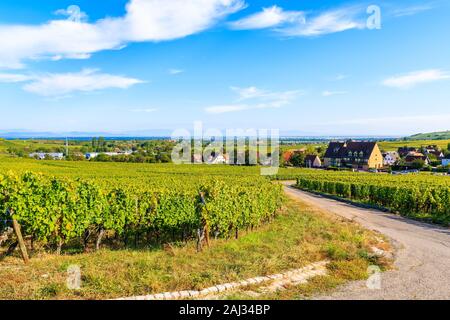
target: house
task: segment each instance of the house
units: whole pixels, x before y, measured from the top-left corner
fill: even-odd
[[[47,159],[60,160],[64,159],[64,154],[62,153],[48,153],[40,152],[37,152],[29,154],[29,157],[34,158],[39,160],[43,160]]]
[[[324,157],[324,167],[342,167],[366,170],[382,168],[383,166],[383,157],[377,143],[378,142],[356,141],[349,140],[345,142],[330,142]]]
[[[209,164],[228,164],[229,162],[229,158],[228,154],[222,154],[220,153],[216,155],[214,154],[208,157],[207,161],[205,161]]]
[[[407,155],[404,159],[406,165],[411,165],[416,161],[420,160],[424,161],[425,165],[427,165],[431,162],[430,161],[428,157],[422,153],[416,152],[411,152],[407,154]]]
[[[86,159],[89,160],[97,157],[99,153],[95,152],[90,152],[92,153],[86,153],[85,156]]]
[[[386,166],[391,166],[395,164],[400,160],[400,156],[398,152],[394,151],[391,151],[383,153],[383,164]]]
[[[203,162],[203,155],[201,154],[194,153],[193,155],[192,153],[191,159],[191,163],[198,164],[204,163]]]
[[[418,152],[418,149],[413,147],[405,147],[407,146],[398,148],[398,152],[401,158],[405,157],[407,155],[409,154],[407,153],[414,152]]]
[[[424,148],[424,154],[427,155],[433,155],[439,160],[443,158],[444,158],[444,156],[443,152],[439,150],[436,146],[426,146],[428,147]]]
[[[450,166],[450,156],[447,156],[447,158],[442,159],[442,166]]]
[[[322,166],[322,163],[320,159],[317,155],[306,155],[305,160],[305,167],[310,168],[318,168]]]
[[[259,161],[259,164],[263,166],[271,166],[273,165],[273,161],[272,157],[269,156],[264,159],[260,159],[262,158],[258,157]]]

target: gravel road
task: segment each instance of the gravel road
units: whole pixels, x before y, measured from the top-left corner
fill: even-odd
[[[394,270],[381,273],[381,289],[368,289],[365,281],[357,281],[341,287],[329,295],[316,297],[316,299],[348,299],[352,300],[369,299],[450,299],[450,229],[418,222],[392,214],[372,209],[366,209],[299,190],[290,186],[288,182],[285,182],[285,190],[287,194],[302,201],[334,214],[353,220],[368,229],[375,230],[385,235],[391,239],[396,250],[395,257]]]

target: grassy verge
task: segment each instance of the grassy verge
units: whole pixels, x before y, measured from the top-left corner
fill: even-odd
[[[407,215],[394,211],[387,207],[383,207],[369,202],[357,199],[352,199],[343,197],[336,195],[309,189],[301,187],[297,185],[293,185],[294,188],[331,199],[367,209],[373,209],[389,213],[409,219],[420,222],[448,227],[450,226],[450,222],[448,217],[435,216],[431,214],[427,213],[411,213]]]
[[[279,294],[274,298],[287,299],[296,298],[336,286],[348,280],[362,279],[367,277],[366,271],[369,264],[376,264],[382,266],[386,263],[371,256],[370,246],[386,246],[386,242],[380,244],[380,236],[366,230],[353,223],[341,220],[294,200],[290,200],[274,221],[258,230],[242,235],[239,239],[226,241],[220,240],[213,241],[212,246],[201,253],[196,253],[194,243],[165,250],[102,250],[96,253],[56,256],[43,253],[34,256],[29,265],[23,265],[19,257],[10,257],[0,263],[0,299],[103,299],[180,290],[199,289],[226,282],[230,282],[260,275],[266,275],[301,267],[326,258],[331,260],[329,277],[318,277],[308,285]],[[73,264],[80,266],[82,271],[82,290],[74,291],[66,288],[66,269]]]

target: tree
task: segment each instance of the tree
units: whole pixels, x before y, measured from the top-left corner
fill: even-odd
[[[97,143],[98,141],[98,148],[99,150],[97,151],[104,151],[102,152],[106,151],[106,145],[105,138],[103,137],[99,137]]]
[[[303,153],[295,153],[291,156],[290,161],[290,162],[293,166],[300,167],[304,166],[305,156],[305,154]]]
[[[414,160],[411,164],[412,168],[417,169],[422,169],[425,165],[425,161],[421,159],[416,159],[418,160]]]
[[[98,156],[93,159],[96,161],[103,162],[107,162],[111,161],[111,157],[105,154],[99,154]]]
[[[95,137],[93,138],[92,139],[91,144],[94,151],[97,149],[98,145],[97,139]]]

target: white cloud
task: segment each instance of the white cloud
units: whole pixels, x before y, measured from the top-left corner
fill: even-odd
[[[175,75],[179,74],[184,73],[184,70],[180,69],[169,69],[168,72],[171,75]]]
[[[278,92],[273,92],[262,90],[252,86],[247,88],[231,87],[232,90],[238,94],[238,97],[235,104],[220,105],[208,107],[204,109],[208,113],[216,114],[249,110],[256,109],[278,108],[291,103],[303,92],[297,90]],[[241,102],[245,100],[249,102],[244,104]]]
[[[288,26],[284,28],[278,28],[277,31],[284,36],[305,37],[309,37],[318,36],[326,34],[335,33],[353,29],[363,29],[366,27],[365,18],[366,20],[365,11],[358,7],[351,7],[323,12],[311,18],[307,17],[305,23]]]
[[[258,99],[263,101],[282,102],[284,101],[289,102],[296,98],[301,92],[297,90],[286,91],[278,92],[273,92],[262,90],[253,86],[249,87],[242,88],[238,87],[231,87],[231,89],[239,95],[238,101],[241,101],[251,99]]]
[[[407,89],[412,88],[418,85],[431,82],[442,80],[450,79],[450,74],[444,71],[437,69],[430,69],[426,70],[411,72],[406,74],[394,76],[386,79],[381,82],[385,86],[402,89]]]
[[[30,76],[25,75],[21,74],[2,73],[1,73],[0,74],[0,83],[15,83],[27,81],[31,79]]]
[[[13,68],[20,68],[24,66],[24,60],[28,59],[49,58],[85,58],[96,52],[111,49],[120,49],[130,42],[157,41],[171,40],[188,36],[210,28],[220,19],[245,7],[243,0],[143,0],[130,0],[126,7],[126,13],[123,17],[102,19],[92,23],[83,22],[83,14],[72,9],[70,13],[66,9],[65,14],[71,14],[67,20],[53,20],[41,25],[0,25],[1,50],[0,55],[0,67]]]
[[[262,11],[246,17],[237,21],[229,23],[231,28],[237,30],[243,30],[260,29],[272,27],[287,23],[305,23],[304,12],[298,11],[285,11],[281,8],[275,5],[268,8],[263,8]]]
[[[293,37],[306,37],[319,36],[325,34],[340,32],[352,29],[362,29],[366,27],[366,9],[362,6],[354,6],[311,14],[300,11],[285,11],[276,5],[270,8],[265,8],[260,12],[246,17],[240,20],[230,23],[231,29],[243,30],[244,29],[256,29],[271,28],[275,31],[284,36]]]
[[[87,92],[96,91],[109,88],[113,88],[126,89],[136,84],[143,83],[143,81],[137,79],[120,76],[101,73],[93,69],[85,69],[77,73],[50,73],[39,75],[7,74],[0,74],[0,81],[13,83],[22,82],[28,82],[23,86],[23,90],[47,97],[58,97],[67,95],[76,92]]]
[[[255,98],[259,98],[266,95],[265,91],[259,89],[253,86],[244,88],[236,87],[231,87],[231,89],[239,95],[239,100],[242,100]]]
[[[326,97],[338,95],[344,95],[348,93],[347,91],[323,91],[322,94],[322,96]]]

